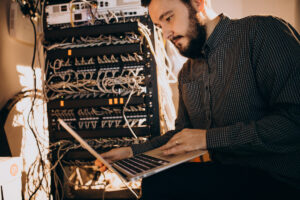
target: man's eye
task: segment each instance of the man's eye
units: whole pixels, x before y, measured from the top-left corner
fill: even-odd
[[[167,22],[170,22],[173,16],[172,15],[168,17],[166,19]]]

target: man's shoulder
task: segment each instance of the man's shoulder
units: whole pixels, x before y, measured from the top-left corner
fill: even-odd
[[[188,69],[191,65],[191,59],[187,59],[185,63],[183,65],[178,74],[178,81],[180,81],[184,73],[185,74],[188,70]]]
[[[278,17],[270,15],[251,15],[253,16],[248,16],[243,18],[237,19],[232,19],[232,24],[239,25],[243,25],[248,24],[249,26],[253,26],[258,27],[266,25],[286,24],[288,24],[286,21]]]
[[[252,22],[263,21],[269,20],[273,21],[271,20],[276,20],[281,19],[275,16],[269,15],[249,15],[251,16],[247,16],[239,19],[232,19],[233,22],[244,22],[244,23],[248,22]]]
[[[179,77],[180,76],[188,71],[190,71],[191,67],[193,66],[196,61],[194,59],[188,58],[190,59],[187,59],[185,63],[183,65],[179,73]]]
[[[269,15],[270,16],[252,15],[254,16],[249,16],[239,19],[232,19],[231,21],[231,25],[230,29],[232,33],[236,33],[238,35],[241,33],[246,34],[246,33],[250,34],[250,38],[256,38],[258,36],[262,38],[268,37],[275,34],[279,31],[288,31],[293,30],[295,33],[295,30],[289,23],[282,19],[278,17]]]

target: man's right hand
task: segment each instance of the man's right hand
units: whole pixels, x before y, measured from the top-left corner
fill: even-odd
[[[119,148],[113,149],[109,151],[102,154],[101,155],[107,162],[111,163],[115,161],[128,158],[133,156],[133,153],[131,147],[123,147]],[[100,162],[102,161],[96,160],[95,163],[96,166],[100,167],[100,171],[103,172],[107,170],[107,168]]]

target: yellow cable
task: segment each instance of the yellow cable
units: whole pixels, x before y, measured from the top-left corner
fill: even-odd
[[[69,6],[70,4],[70,22],[72,27],[75,27],[73,20],[72,12],[73,8],[73,3],[72,5],[73,1],[74,0],[70,1]]]

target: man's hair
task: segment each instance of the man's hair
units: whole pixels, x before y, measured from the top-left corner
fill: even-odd
[[[141,0],[141,5],[145,7],[148,7],[151,2],[151,0]],[[190,0],[180,0],[184,3],[190,3]]]
[[[145,7],[148,7],[151,2],[151,0],[141,0],[141,5]],[[191,1],[192,0],[181,0],[184,4],[189,5],[190,5]],[[211,7],[211,1],[210,0],[206,0],[205,2],[208,7]]]

